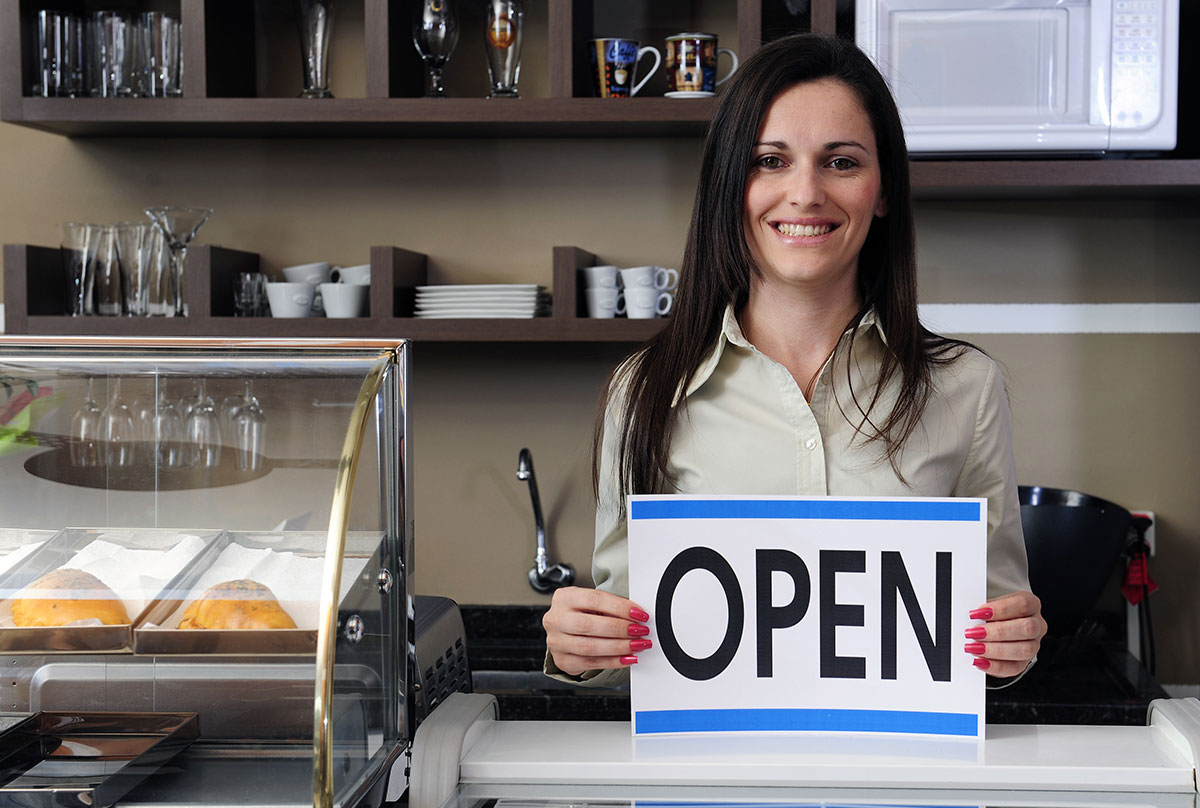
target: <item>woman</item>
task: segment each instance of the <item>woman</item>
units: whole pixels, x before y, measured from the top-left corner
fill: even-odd
[[[592,569],[597,590],[570,588],[557,591],[543,622],[547,633],[547,673],[591,684],[619,683],[649,644],[646,610],[628,599],[624,493],[986,497],[988,501],[988,601],[972,612],[964,646],[976,666],[999,680],[1020,676],[1034,659],[1045,629],[1038,600],[1029,589],[1003,380],[993,362],[971,345],[935,335],[921,327],[917,317],[915,247],[906,149],[898,113],[883,78],[858,48],[837,38],[806,34],[780,39],[760,49],[731,79],[710,126],[672,317],[664,330],[619,367],[608,387],[596,436],[597,537]]]

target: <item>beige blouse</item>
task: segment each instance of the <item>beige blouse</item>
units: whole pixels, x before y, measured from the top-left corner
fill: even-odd
[[[988,598],[1029,588],[1012,447],[1010,414],[1001,374],[992,359],[972,349],[951,363],[933,368],[934,390],[919,423],[897,459],[906,486],[885,456],[882,441],[868,442],[855,430],[861,418],[847,382],[847,367],[862,407],[869,403],[884,353],[884,336],[872,312],[858,325],[851,353],[842,347],[821,371],[809,403],[786,368],[758,351],[746,340],[731,306],[726,310],[720,339],[677,404],[679,417],[671,449],[671,468],[682,494],[979,497],[988,499]],[[621,517],[616,460],[619,441],[619,396],[608,410],[602,442],[593,575],[597,588],[628,597],[627,526]],[[628,682],[628,669],[589,672],[578,678],[563,676],[547,654],[547,673],[589,684],[609,686]],[[894,379],[876,406],[886,415],[895,399],[898,379]]]

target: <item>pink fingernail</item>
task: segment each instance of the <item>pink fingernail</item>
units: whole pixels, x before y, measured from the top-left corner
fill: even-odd
[[[987,628],[984,626],[975,626],[965,630],[964,635],[966,639],[984,639],[987,635]]]
[[[983,607],[974,610],[969,613],[969,618],[975,620],[991,620],[995,613],[991,607]]]
[[[619,659],[620,664],[625,665],[632,665],[638,663],[638,657],[634,655],[627,655],[625,656],[621,656]]]
[[[644,625],[636,624],[630,624],[627,628],[628,635],[633,636],[644,636],[649,634],[649,627]]]
[[[990,668],[990,661],[986,659],[982,658],[976,658],[972,660],[972,664],[979,669],[984,670]]]
[[[645,622],[649,620],[649,614],[642,609],[634,607],[630,609],[629,615],[631,619],[641,622]]]
[[[977,642],[975,643],[968,643],[964,645],[964,651],[969,654],[980,655],[986,652],[986,644]]]
[[[638,652],[646,650],[652,647],[653,644],[651,640],[645,639],[636,639],[630,641],[630,650],[633,652]]]

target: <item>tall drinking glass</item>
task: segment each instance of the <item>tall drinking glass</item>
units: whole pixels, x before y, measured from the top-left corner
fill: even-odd
[[[458,35],[458,24],[451,0],[422,0],[416,14],[413,29],[414,44],[426,67],[426,97],[447,97],[442,82],[442,73],[457,43]]]
[[[119,316],[122,312],[121,270],[115,228],[110,226],[101,226],[99,234],[95,270],[95,283],[96,313],[102,316]]]
[[[519,78],[521,52],[523,37],[523,9],[521,0],[487,0],[486,36],[484,40],[491,83],[489,98],[519,98],[517,86]]]
[[[95,280],[95,266],[101,228],[92,224],[69,222],[62,225],[62,240],[61,244],[70,297],[67,309],[72,316],[82,316],[94,313],[93,289]]]
[[[202,226],[207,222],[213,211],[207,208],[189,208],[163,206],[146,208],[145,212],[161,230],[170,250],[171,267],[170,278],[174,293],[168,300],[167,316],[183,316],[187,314],[183,296],[184,278],[187,247]]]
[[[129,316],[147,316],[149,312],[150,258],[150,236],[154,231],[153,226],[147,223],[121,222],[113,227],[121,272],[121,285],[124,295],[124,313]]]
[[[329,89],[328,70],[328,60],[334,9],[334,0],[299,0],[299,29],[301,44],[301,53],[304,76],[304,89],[299,97],[308,98],[333,98]]]
[[[50,10],[39,10],[37,14],[37,72],[33,89],[33,95],[42,97],[77,96],[83,91],[84,28],[82,19],[71,14]]]
[[[118,11],[95,11],[91,16],[88,34],[88,66],[87,75],[90,95],[98,97],[110,97],[131,96],[135,94],[134,81],[136,45],[135,26],[133,20]]]
[[[168,97],[181,95],[181,25],[178,18],[159,11],[152,11],[141,14],[139,32],[141,54],[142,94],[151,97]]]
[[[184,454],[185,438],[184,423],[177,408],[166,397],[165,384],[159,388],[155,409],[146,436],[153,448],[154,461],[161,467],[172,468],[183,467],[185,460]]]

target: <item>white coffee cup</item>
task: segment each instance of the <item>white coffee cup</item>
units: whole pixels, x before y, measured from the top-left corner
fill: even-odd
[[[368,285],[370,282],[370,263],[346,267],[333,267],[330,274],[329,281],[336,283],[359,285]]]
[[[624,292],[626,315],[632,319],[646,319],[667,314],[670,310],[673,303],[673,297],[670,293],[647,287],[627,287]]]
[[[306,264],[285,267],[281,272],[287,282],[319,284],[330,282],[331,265],[327,262],[315,262]]]
[[[600,287],[585,289],[588,309],[588,316],[592,318],[612,318],[617,314],[621,314],[625,312],[624,300],[619,291],[614,287]]]
[[[585,267],[581,270],[584,276],[586,288],[617,288],[617,267],[613,265],[598,265],[600,266]]]
[[[623,284],[626,289],[633,288],[642,288],[662,290],[671,285],[673,278],[676,283],[679,275],[675,270],[670,270],[655,266],[641,266],[618,270]]]
[[[314,294],[317,288],[317,284],[298,282],[267,282],[266,289],[272,316],[279,318],[297,318],[308,317],[311,313]]]
[[[672,268],[664,268],[660,267],[659,269],[667,275],[667,283],[664,289],[669,291],[673,291],[678,287],[679,274],[677,270]]]
[[[325,316],[331,318],[350,318],[362,316],[364,312],[369,286],[365,284],[359,284],[347,282],[341,283],[322,283],[319,288],[323,298],[324,304]]]

